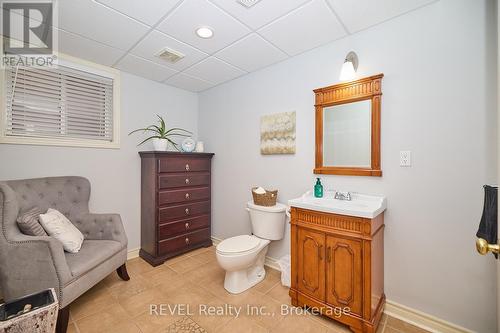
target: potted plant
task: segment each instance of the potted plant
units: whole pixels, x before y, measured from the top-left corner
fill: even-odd
[[[159,121],[159,125],[151,125],[145,128],[136,129],[128,134],[130,135],[137,132],[149,133],[153,134],[138,144],[138,146],[141,145],[150,140],[152,140],[153,145],[155,151],[166,151],[169,143],[176,149],[178,150],[178,144],[172,139],[177,136],[186,137],[192,136],[192,132],[186,130],[181,128],[176,128],[166,129],[166,125],[164,120],[161,116],[157,115]]]

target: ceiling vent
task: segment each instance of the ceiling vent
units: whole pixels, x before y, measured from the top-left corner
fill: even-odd
[[[185,55],[181,53],[168,48],[163,48],[163,49],[156,53],[155,56],[161,59],[170,63],[175,63],[185,57]]]
[[[261,0],[237,0],[238,3],[243,6],[247,8],[250,8],[257,4]]]

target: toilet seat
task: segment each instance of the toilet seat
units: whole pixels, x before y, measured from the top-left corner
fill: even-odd
[[[259,246],[260,240],[258,237],[249,235],[242,235],[233,237],[224,240],[216,246],[216,250],[219,254],[228,255],[237,255],[246,253],[250,252]]]

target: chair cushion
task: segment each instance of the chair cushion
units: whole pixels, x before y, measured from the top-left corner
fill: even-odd
[[[82,233],[61,213],[55,209],[49,208],[47,213],[39,215],[39,219],[40,223],[47,233],[61,242],[65,251],[75,253],[80,250],[84,237]]]
[[[17,219],[17,224],[22,233],[31,236],[47,236],[47,234],[41,225],[39,221],[39,215],[44,213],[39,207],[34,207],[19,215]]]
[[[109,240],[84,240],[81,248],[78,253],[65,253],[67,264],[73,276],[80,276],[91,270],[117,253],[123,248],[120,242]]]

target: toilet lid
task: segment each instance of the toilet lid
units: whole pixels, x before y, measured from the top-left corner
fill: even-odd
[[[241,235],[226,239],[219,243],[216,248],[218,252],[225,253],[239,253],[248,251],[252,250],[258,246],[260,242],[259,238],[254,236],[246,235]]]

